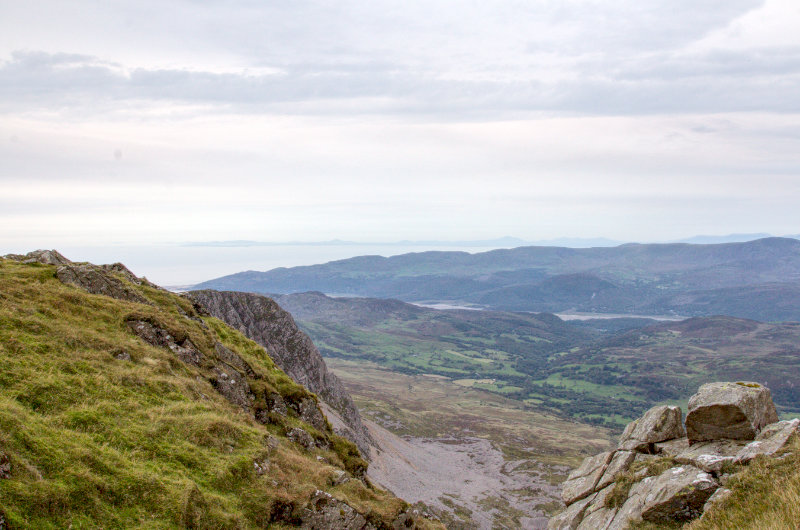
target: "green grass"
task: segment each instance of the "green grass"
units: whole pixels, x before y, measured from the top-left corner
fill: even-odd
[[[753,461],[740,473],[735,475],[725,486],[733,491],[731,496],[715,505],[704,514],[702,518],[686,526],[687,530],[720,530],[734,528],[755,528],[769,530],[796,529],[800,520],[800,440],[796,439],[792,445],[785,451],[782,458],[759,457]]]
[[[269,426],[256,422],[252,415],[227,402],[209,383],[207,366],[195,367],[181,363],[169,350],[149,345],[128,331],[126,320],[134,318],[156,322],[177,338],[189,337],[210,363],[215,358],[213,343],[218,340],[241,355],[258,373],[251,386],[259,392],[278,391],[288,401],[311,395],[278,369],[263,349],[215,319],[205,318],[207,328],[184,315],[197,316],[191,304],[179,296],[146,286],[130,285],[153,303],[148,305],[117,300],[61,284],[54,276],[55,267],[0,260],[0,450],[11,460],[11,477],[0,481],[0,506],[12,528],[263,528],[282,507],[297,510],[316,489],[324,489],[364,513],[388,522],[406,505],[398,498],[355,479],[336,487],[329,485],[338,468],[356,470],[361,460],[354,445],[328,431],[320,433],[293,416],[275,417]],[[297,425],[330,442],[332,449],[307,451],[284,438],[286,430]],[[255,474],[253,462],[268,460],[270,470],[262,476]],[[123,351],[130,355],[131,361],[114,358]]]

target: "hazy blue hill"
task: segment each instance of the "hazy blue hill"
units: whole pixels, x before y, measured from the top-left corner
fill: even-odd
[[[523,247],[478,253],[438,251],[405,254],[391,257],[363,256],[318,265],[275,269],[265,272],[247,271],[204,282],[194,287],[267,293],[287,293],[311,291],[372,297],[395,298],[407,301],[433,301],[475,304],[495,309],[529,311],[557,311],[574,310],[596,312],[656,314],[667,312],[689,315],[709,315],[719,313],[763,320],[797,320],[800,312],[800,241],[789,238],[765,238],[747,242],[701,245],[681,243],[663,244],[627,244],[615,247],[576,248],[556,247]]]

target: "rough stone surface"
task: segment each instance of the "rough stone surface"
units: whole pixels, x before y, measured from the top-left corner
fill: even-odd
[[[760,430],[767,425],[779,421],[769,389],[757,383],[743,382],[720,382],[702,385],[699,390],[689,401],[686,422],[687,437],[690,443],[709,440],[732,439],[753,440]]]
[[[296,411],[300,419],[311,425],[317,429],[322,431],[326,430],[326,420],[315,400],[311,397],[302,399],[299,403],[295,404]]]
[[[250,293],[205,290],[186,293],[187,297],[204,308],[213,316],[222,320],[265,348],[275,363],[297,382],[316,394],[340,415],[349,428],[347,433],[366,458],[370,453],[370,446],[376,445],[362,422],[357,408],[342,384],[327,368],[321,355],[309,337],[298,329],[291,315],[270,298]]]
[[[655,444],[655,452],[660,455],[665,456],[670,456],[674,457],[689,448],[689,441],[686,437]]]
[[[22,262],[25,263],[40,263],[50,265],[65,265],[73,263],[56,250],[48,250],[40,249],[28,253],[24,255],[14,254],[10,254],[3,256],[4,258]]]
[[[89,264],[67,264],[59,267],[56,272],[56,277],[63,283],[75,286],[93,294],[104,295],[117,299],[146,304],[151,304],[148,300],[110,272],[100,267]]]
[[[9,458],[6,453],[0,453],[0,479],[6,479],[11,477],[12,466]]]
[[[643,499],[641,514],[642,519],[653,522],[682,521],[689,521],[699,516],[702,512],[704,504],[719,486],[718,482],[709,474],[696,467],[687,465],[669,469],[656,477],[651,477],[633,486],[631,496],[641,495]]]
[[[602,507],[586,515],[577,528],[579,530],[594,530],[605,529],[614,519],[618,509]]]
[[[588,457],[582,462],[581,466],[572,472],[562,486],[562,499],[565,504],[570,504],[587,496],[595,491],[595,487],[605,471],[613,456],[613,452],[605,452],[594,456]]]
[[[238,371],[250,378],[256,378],[257,375],[250,365],[238,354],[217,341],[215,344],[215,352],[218,358],[219,359]]]
[[[786,420],[771,424],[765,427],[757,436],[755,441],[749,443],[740,450],[735,459],[736,463],[746,463],[760,454],[769,456],[773,455],[785,447],[795,438],[800,435],[800,419],[796,418],[792,420]]]
[[[627,426],[620,440],[619,449],[647,452],[650,444],[683,437],[685,433],[683,425],[681,408],[663,405],[651,408],[639,419],[632,422]]]
[[[188,338],[185,339],[180,343],[166,330],[144,320],[131,320],[126,322],[132,332],[150,344],[157,347],[167,348],[174,353],[183,362],[197,366],[201,364],[203,358],[202,354]]]
[[[292,441],[300,445],[306,449],[311,449],[316,446],[315,442],[313,438],[308,432],[301,428],[293,428],[287,432],[287,438]]]
[[[705,512],[714,505],[726,499],[732,494],[732,490],[726,488],[720,487],[709,498],[706,502],[703,507],[703,512]]]
[[[301,528],[309,530],[366,530],[375,528],[365,518],[346,503],[321,490],[317,490],[313,495],[307,507],[303,509]]]
[[[230,402],[240,407],[245,411],[250,412],[252,403],[255,398],[244,375],[226,365],[219,364],[213,368],[214,377],[211,381],[212,386],[224,397]]]
[[[719,474],[726,463],[733,463],[736,456],[747,442],[736,440],[715,440],[717,441],[699,442],[687,448],[675,456],[675,460],[682,464],[689,464],[699,468],[706,472]]]
[[[571,504],[564,510],[550,519],[548,522],[548,530],[573,530],[577,529],[583,517],[588,506],[594,499],[595,495],[591,495],[587,497]]]
[[[616,477],[626,471],[634,461],[636,453],[629,451],[616,451],[613,455],[611,460],[599,481],[594,488],[595,490],[599,490],[613,483]]]

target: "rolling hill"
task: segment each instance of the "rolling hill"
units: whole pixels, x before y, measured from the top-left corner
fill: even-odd
[[[434,302],[472,305],[498,310],[549,312],[576,311],[655,315],[707,316],[721,314],[766,321],[781,320],[800,320],[800,241],[788,238],[766,238],[740,243],[710,244],[631,244],[583,249],[556,247],[523,247],[472,254],[461,252],[429,252],[405,254],[393,257],[365,256],[310,266],[275,269],[267,272],[247,271],[204,282],[193,288],[273,293],[319,291],[331,294],[388,298],[417,302]]]

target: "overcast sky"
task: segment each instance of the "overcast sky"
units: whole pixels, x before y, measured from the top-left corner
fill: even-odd
[[[510,235],[526,239],[603,236],[623,240],[674,239],[700,233],[762,232],[800,234],[800,3],[796,0],[676,0],[330,1],[298,0],[160,1],[0,0],[0,250],[15,251],[72,244],[220,240],[318,240],[479,239]]]

